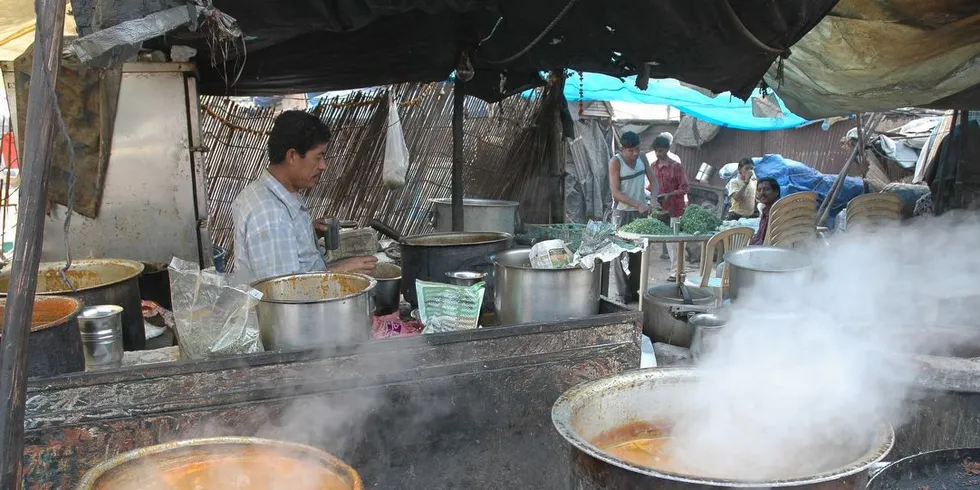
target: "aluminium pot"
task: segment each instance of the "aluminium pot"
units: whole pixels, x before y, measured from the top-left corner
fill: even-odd
[[[167,482],[166,488],[205,488],[212,490],[296,490],[304,489],[363,490],[363,484],[357,472],[338,458],[317,448],[301,444],[249,437],[216,437],[176,441],[137,449],[123,453],[99,464],[87,472],[75,488],[79,490],[128,490],[159,487],[160,482]]]
[[[502,325],[549,322],[592,316],[598,314],[600,302],[601,267],[597,266],[590,270],[579,267],[556,269],[535,269],[530,264],[528,247],[503,251],[490,256],[494,266],[494,296],[497,316]]]
[[[831,464],[814,471],[802,471],[800,475],[769,481],[755,481],[711,478],[664,472],[633,465],[608,453],[593,443],[602,436],[622,431],[643,422],[670,425],[670,419],[685,409],[677,401],[683,393],[689,393],[697,379],[697,371],[692,369],[662,368],[630,371],[578,385],[563,393],[552,407],[552,421],[557,431],[570,445],[571,471],[569,488],[575,490],[621,490],[631,489],[684,490],[738,488],[766,489],[789,488],[812,490],[863,490],[868,478],[870,467],[884,458],[894,444],[894,431],[887,422],[881,421],[864,434],[852,434],[840,445],[836,445]]]
[[[361,343],[370,339],[374,307],[373,295],[378,281],[366,275],[343,272],[317,272],[279,276],[255,282],[252,287],[264,295],[256,307],[256,312],[264,348],[268,350],[299,350]]]
[[[717,304],[717,295],[711,288],[704,288],[684,286],[690,297],[690,304],[686,305],[684,295],[678,284],[663,284],[650,287],[643,296],[643,333],[653,341],[685,348],[691,347],[695,328],[688,320],[692,313],[703,313]]]
[[[28,342],[28,376],[32,378],[48,377],[86,370],[81,336],[79,330],[78,317],[84,305],[80,299],[64,296],[35,296],[30,324],[31,331]],[[0,331],[2,331],[7,298],[0,298]]]
[[[786,289],[800,287],[810,279],[813,267],[813,261],[809,256],[792,249],[773,247],[748,247],[725,253],[724,260],[729,270],[729,296],[734,301],[747,292],[754,289],[762,295],[770,295]]]
[[[485,295],[493,298],[493,278],[488,275],[492,272],[493,265],[489,260],[489,255],[511,248],[514,236],[506,233],[496,232],[459,232],[437,233],[403,237],[390,227],[373,219],[370,225],[381,233],[399,241],[402,272],[402,292],[404,297],[414,308],[418,307],[416,280],[444,283],[449,282],[446,273],[460,271],[482,272],[487,274]]]
[[[515,235],[519,203],[512,201],[465,198],[463,202],[463,231],[470,232],[501,232]],[[433,218],[433,226],[437,232],[453,232],[452,221],[452,198],[447,198],[430,199]]]
[[[955,448],[931,451],[909,456],[887,465],[873,476],[867,486],[867,490],[888,490],[953,489],[972,488],[980,484],[980,448]]]
[[[377,283],[374,292],[375,314],[379,316],[387,315],[399,310],[401,295],[401,269],[398,265],[387,263],[378,263],[371,275]]]
[[[144,350],[146,344],[141,297],[139,287],[139,278],[145,267],[141,262],[118,259],[89,259],[87,260],[74,260],[67,274],[78,292],[73,292],[60,276],[60,271],[66,265],[62,262],[47,262],[39,264],[36,294],[49,296],[54,295],[67,296],[79,298],[87,305],[116,305],[122,307],[123,346],[126,351]],[[11,279],[9,270],[0,274],[0,297],[7,297]]]

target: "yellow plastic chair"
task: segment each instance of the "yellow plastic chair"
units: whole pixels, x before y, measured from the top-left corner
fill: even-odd
[[[686,277],[685,286],[694,287],[720,289],[723,293],[728,290],[729,280],[729,272],[727,267],[723,268],[722,277],[712,277],[716,265],[715,260],[716,253],[720,246],[722,255],[748,246],[754,235],[753,229],[748,227],[737,227],[717,233],[702,245],[700,271],[700,275],[691,275]]]
[[[877,193],[858,196],[849,202],[846,209],[846,231],[851,231],[857,229],[886,225],[900,222],[902,218],[902,202],[899,196],[893,193]]]
[[[768,246],[789,248],[812,245],[817,238],[816,229],[817,193],[810,191],[792,194],[784,197],[774,203],[769,213],[769,221],[764,244]]]

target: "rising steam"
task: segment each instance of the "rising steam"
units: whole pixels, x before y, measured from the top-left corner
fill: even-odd
[[[733,307],[719,347],[701,360],[702,378],[683,397],[669,448],[675,462],[710,476],[752,480],[781,479],[843,467],[862,455],[881,417],[899,424],[907,414],[903,411],[919,371],[906,354],[947,352],[949,339],[924,333],[927,327],[958,327],[976,324],[980,270],[980,224],[975,216],[960,215],[932,219],[908,225],[836,237],[829,247],[812,252],[816,266],[813,279],[804,285],[770,284],[752,291]]]

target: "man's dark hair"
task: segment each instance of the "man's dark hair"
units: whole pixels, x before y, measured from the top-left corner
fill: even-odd
[[[742,159],[741,159],[738,165],[738,168],[741,169],[748,165],[754,165],[754,160],[751,158],[747,157]]]
[[[635,148],[639,146],[640,142],[639,136],[634,132],[628,131],[623,133],[620,137],[620,142],[623,148]]]
[[[776,199],[779,199],[781,196],[781,191],[780,186],[778,182],[775,178],[769,177],[758,179],[757,186],[763,183],[768,183],[773,190],[774,188],[776,195]]]
[[[315,146],[328,142],[330,137],[330,132],[326,125],[316,117],[304,111],[296,110],[282,112],[275,120],[268,142],[268,153],[271,164],[278,164],[284,161],[289,150],[294,149],[301,154],[304,155]]]

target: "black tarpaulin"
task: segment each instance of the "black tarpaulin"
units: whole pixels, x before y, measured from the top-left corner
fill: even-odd
[[[355,88],[401,82],[445,80],[454,69],[460,52],[470,52],[476,75],[467,91],[490,102],[541,82],[537,72],[550,69],[567,68],[623,76],[640,74],[644,65],[650,66],[650,77],[674,77],[717,92],[730,91],[746,98],[775,60],[823,18],[838,0],[809,0],[805,2],[754,0],[699,2],[680,0],[629,2],[602,0],[296,0],[290,1],[246,0],[215,0],[214,6],[237,20],[247,39],[245,52],[230,55],[244,66],[236,82],[234,64],[212,66],[206,30],[174,32],[152,44],[155,48],[184,43],[198,48],[202,93],[228,95],[264,95]],[[162,0],[72,0],[81,33],[131,19],[142,10],[132,5],[174,6]],[[112,17],[100,16],[98,27],[93,20],[100,2],[113,4]]]

